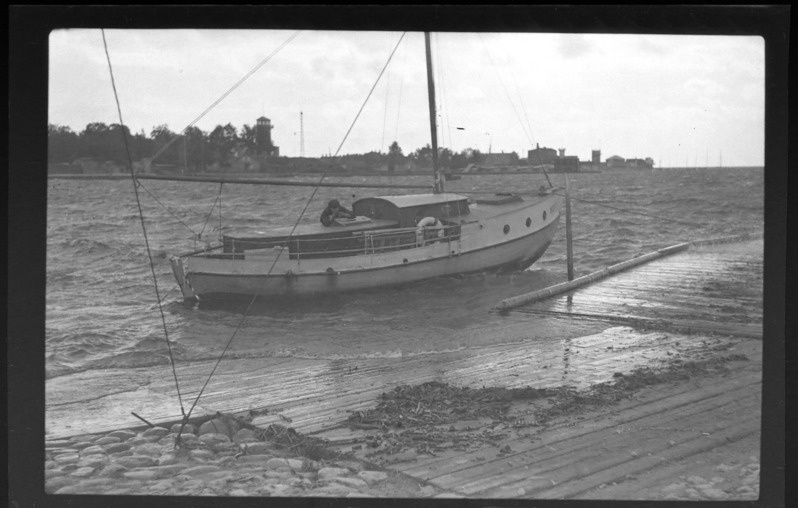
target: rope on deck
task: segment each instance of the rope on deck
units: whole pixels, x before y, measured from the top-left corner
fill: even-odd
[[[695,247],[717,244],[738,242],[762,238],[762,234],[744,234],[736,236],[702,240],[682,243],[660,249],[656,251],[619,263],[568,282],[562,283],[540,290],[520,295],[503,300],[493,309],[504,314],[513,308],[561,294],[629,269],[639,265]]]

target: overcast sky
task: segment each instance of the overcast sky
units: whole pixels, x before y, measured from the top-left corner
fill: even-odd
[[[589,160],[592,149],[602,149],[602,159],[612,156],[652,158],[657,166],[715,166],[721,158],[724,166],[760,166],[764,164],[764,39],[752,36],[622,35],[585,34],[435,33],[432,38],[436,78],[439,145],[459,151],[468,147],[496,153],[516,151],[522,156],[535,145],[566,149],[566,154]],[[335,153],[402,34],[398,32],[302,31],[195,125],[207,132],[218,124],[251,125],[262,115],[273,121],[272,139],[284,156],[300,156],[300,112],[303,112],[305,156]],[[165,124],[178,133],[297,32],[253,30],[105,30],[124,121],[135,133]],[[423,35],[412,31],[406,35],[339,153],[385,152],[395,139],[406,154],[430,142]],[[72,29],[52,32],[50,39],[49,122],[82,131],[89,122],[119,123],[100,30]]]

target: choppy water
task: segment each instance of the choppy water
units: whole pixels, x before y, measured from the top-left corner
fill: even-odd
[[[168,354],[131,181],[49,180],[47,252],[46,369],[48,378],[93,369],[138,367],[168,363]],[[533,267],[525,272],[481,274],[433,280],[408,286],[306,301],[255,302],[228,352],[227,357],[266,357],[351,358],[426,354],[462,348],[456,337],[456,329],[478,326],[498,300],[558,283],[566,279],[564,218],[553,245]],[[761,233],[764,228],[764,171],[760,169],[679,169],[642,172],[625,171],[570,175],[576,276],[582,275],[652,250],[684,241],[746,233]],[[205,238],[217,238],[219,226],[218,206],[208,218],[218,192],[218,184],[145,181],[141,196],[149,242],[155,261],[160,293],[164,300],[166,326],[178,363],[216,358],[241,320],[247,302],[197,306],[184,304],[169,267],[168,256],[195,248],[194,234],[202,231]],[[222,196],[223,227],[292,224],[313,192],[313,188],[227,185]],[[481,175],[447,183],[447,190],[456,192],[536,189],[546,181],[542,175]],[[325,202],[335,196],[348,203],[366,195],[366,189],[320,188],[302,221],[315,222]],[[426,177],[349,177],[338,181],[427,184]],[[396,343],[391,332],[417,330],[418,340]],[[584,200],[691,224],[679,223],[613,209],[579,200]],[[429,330],[455,330],[426,341]],[[550,175],[554,185],[563,185],[564,175]]]

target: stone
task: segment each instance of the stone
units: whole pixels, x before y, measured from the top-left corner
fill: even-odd
[[[681,483],[672,483],[662,489],[663,493],[669,494],[673,493],[674,494],[678,494],[684,492],[685,485]]]
[[[206,473],[220,471],[220,469],[218,466],[210,465],[199,465],[201,466],[196,466],[185,469],[180,473],[183,475],[201,475]]]
[[[101,446],[93,445],[84,449],[80,451],[81,456],[86,456],[96,454],[105,454],[106,452]]]
[[[157,457],[161,455],[163,451],[162,447],[158,445],[151,443],[147,443],[134,447],[132,450],[135,454],[148,456],[153,457]]]
[[[75,454],[79,453],[79,450],[74,448],[56,448],[58,449],[48,450],[48,454],[53,457],[60,455],[67,454]]]
[[[78,467],[76,463],[69,463],[71,464],[66,464],[62,466],[61,466],[60,470],[66,473],[66,472],[70,472],[76,470]]]
[[[249,443],[244,443],[239,446],[246,453],[252,455],[264,454],[269,453],[273,451],[273,447],[269,443],[263,442],[253,442]]]
[[[287,466],[292,469],[295,470],[303,470],[304,467],[305,469],[305,461],[301,459],[288,458],[290,459],[286,459]]]
[[[107,434],[106,437],[115,437],[120,439],[120,441],[126,441],[136,436],[135,432],[127,430],[117,430]]]
[[[82,450],[90,447],[93,446],[93,442],[83,441],[81,442],[72,443],[71,448],[77,450]]]
[[[167,452],[158,459],[158,465],[161,466],[168,465],[172,465],[178,463],[179,461],[176,454],[171,452]]]
[[[260,455],[243,455],[238,457],[237,460],[239,463],[248,464],[262,464],[264,465],[274,456],[266,454]]]
[[[60,440],[51,440],[45,442],[45,449],[47,450],[53,448],[64,448],[64,447],[68,448],[73,442],[65,438]]]
[[[114,443],[104,446],[105,452],[110,454],[128,450],[131,448],[131,444],[119,442],[118,443]]]
[[[65,464],[76,463],[80,460],[80,456],[76,453],[69,453],[65,454],[61,454],[54,457],[54,461],[60,464]]]
[[[189,455],[191,458],[198,459],[203,459],[205,460],[213,458],[215,455],[211,450],[201,449],[197,449],[195,450],[190,450]]]
[[[251,441],[258,441],[254,431],[250,429],[239,429],[233,436],[233,441],[236,443],[243,443]]]
[[[266,467],[270,469],[277,469],[281,467],[288,467],[288,464],[285,458],[275,458],[277,457],[270,459],[266,462]]]
[[[55,469],[58,465],[58,463],[52,460],[46,460],[45,463],[45,470]]]
[[[206,433],[200,435],[199,438],[200,441],[207,444],[215,443],[230,442],[230,438],[226,434],[220,433]]]
[[[173,465],[155,466],[142,470],[152,471],[156,473],[156,478],[159,479],[166,478],[170,478],[175,476],[180,473],[187,468],[187,464],[171,464]]]
[[[131,455],[133,456],[121,457],[116,460],[117,463],[128,468],[144,467],[148,467],[156,465],[157,461],[153,457],[138,455]]]
[[[56,468],[58,469],[46,469],[44,473],[46,479],[52,478],[65,475],[67,472],[60,468]]]
[[[157,444],[161,446],[170,446],[174,444],[177,436],[177,433],[170,433],[157,441]]]
[[[69,485],[61,488],[54,492],[54,494],[59,495],[69,495],[80,494],[82,493],[78,486],[74,485]]]
[[[159,439],[169,434],[169,429],[162,427],[157,426],[149,428],[142,433],[142,437],[147,438],[151,437],[155,437]]]
[[[121,439],[119,437],[111,436],[106,436],[100,438],[95,441],[94,442],[95,445],[103,446],[121,442]]]
[[[181,435],[192,434],[196,434],[196,427],[192,424],[187,424],[182,427],[182,431]],[[170,429],[170,433],[176,434],[180,433],[182,423],[178,423],[173,425],[172,425]]]
[[[337,477],[332,481],[354,488],[367,488],[368,484],[363,480],[359,478],[347,477]]]
[[[130,456],[134,453],[130,450],[123,450],[125,451],[118,452],[112,453],[114,454],[109,454],[109,456],[115,459],[121,457]]]
[[[148,439],[143,437],[136,437],[126,442],[132,446],[138,446],[144,444],[146,444],[152,442]]]
[[[122,474],[126,478],[139,481],[146,481],[155,480],[158,476],[158,472],[148,469],[143,469],[139,470],[129,471]]]
[[[94,473],[95,469],[94,467],[80,467],[71,473],[71,475],[77,477],[82,478],[86,478],[90,476]]]
[[[45,483],[45,491],[48,493],[54,493],[63,487],[69,485],[73,485],[78,479],[66,476],[59,476],[51,479],[48,479]]]
[[[185,434],[180,436],[180,445],[192,445],[196,444],[200,442],[197,436],[193,434]]]
[[[226,423],[221,419],[215,418],[200,425],[198,434],[201,436],[207,434],[223,434],[229,437],[230,435],[230,429]]]
[[[104,455],[91,455],[81,459],[77,464],[78,467],[88,467],[97,468],[105,466],[109,461],[108,457]]]
[[[686,480],[690,483],[697,484],[701,484],[706,482],[706,481],[703,477],[697,476],[689,476]]]
[[[388,475],[386,473],[378,471],[361,471],[358,473],[358,477],[365,481],[370,485],[381,482],[387,479]]]
[[[429,497],[434,495],[435,493],[435,489],[431,486],[424,486],[419,490],[419,494],[425,497]]]
[[[704,489],[701,489],[701,493],[706,497],[713,500],[724,500],[728,498],[728,494],[722,490],[715,488],[708,488]]]
[[[128,471],[128,468],[120,464],[112,463],[104,467],[98,474],[105,477],[116,478],[121,477],[124,472]]]
[[[318,478],[323,479],[327,479],[339,477],[347,475],[350,471],[347,469],[335,467],[324,467],[318,470]]]
[[[98,437],[94,435],[81,435],[77,436],[74,436],[68,439],[73,443],[82,442],[92,442]]]

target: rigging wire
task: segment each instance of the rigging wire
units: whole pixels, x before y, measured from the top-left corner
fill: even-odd
[[[181,412],[184,416],[186,415],[183,404],[170,340],[169,339],[165,316],[159,291],[152,255],[147,235],[143,212],[139,196],[137,182],[134,171],[126,131],[122,129],[124,145],[127,157],[142,228],[151,271],[154,283],[157,300],[164,331],[169,356],[179,401]],[[122,126],[125,125],[123,120],[110,57],[104,30],[101,29],[102,37],[106,56],[119,119]]]
[[[494,71],[496,73],[501,85],[520,124],[523,132],[531,146],[533,143],[531,136],[531,126],[528,134],[515,106],[505,85],[500,73],[497,70],[487,46],[480,35],[479,39],[490,61]],[[543,168],[543,172],[550,187],[553,188],[553,186],[547,172]],[[537,153],[539,163],[542,167],[542,162],[539,151]]]
[[[199,115],[193,120],[171,140],[162,147],[152,158],[153,161],[179,138],[178,137],[185,133],[187,129],[194,125],[221,102],[256,72],[280,51],[298,36],[302,32],[296,31],[274,51],[260,62],[243,77],[225,92]]]
[[[209,375],[190,408],[187,415],[184,417],[183,422],[176,438],[176,443],[179,443],[180,437],[187,421],[196,406],[229,347],[243,324],[259,294],[254,294],[242,316]],[[337,157],[350,133],[384,73],[404,37],[407,32],[403,32],[387,61],[377,78],[375,82],[337,149],[333,157]],[[304,207],[289,234],[287,240],[289,242],[313,199],[318,191],[322,182],[327,175],[331,166],[329,166],[321,176],[317,185],[306,202]],[[278,253],[266,274],[267,277],[271,274],[278,260],[285,249],[281,249]]]

